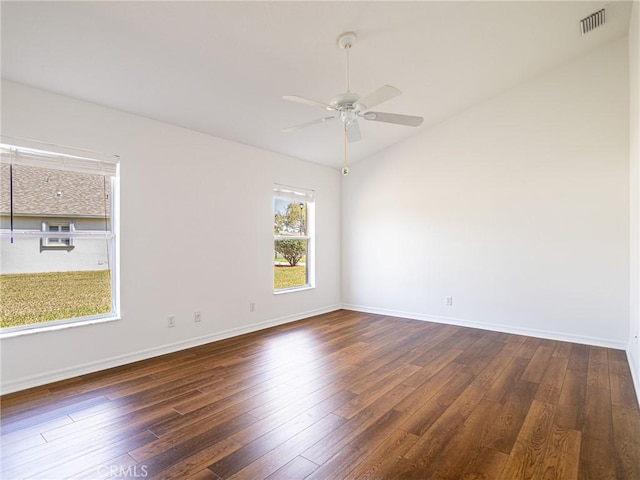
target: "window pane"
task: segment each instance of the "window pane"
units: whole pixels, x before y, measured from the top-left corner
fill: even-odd
[[[300,239],[292,239],[290,240],[275,240],[274,245],[274,287],[276,290],[303,286],[308,284],[307,265],[307,260],[308,240]]]
[[[306,235],[307,225],[307,205],[303,202],[295,202],[285,199],[274,197],[274,234],[280,236],[302,236]]]
[[[29,325],[37,323],[110,313],[112,309],[111,270],[109,263],[109,254],[112,240],[77,238],[73,239],[74,247],[71,252],[66,249],[48,250],[40,253],[40,239],[36,237],[28,238],[14,238],[13,244],[8,236],[0,239],[0,289],[2,293],[2,301],[0,307],[0,326],[3,328]]]
[[[111,228],[111,177],[102,175],[13,164],[11,190],[10,185],[9,165],[1,164],[2,190],[0,194],[0,222],[3,234],[0,243],[0,288],[2,295],[0,310],[0,328],[27,326],[40,323],[112,313],[114,304],[112,286],[113,238],[109,235]],[[9,214],[13,205],[13,216]],[[12,225],[14,233],[9,232]]]

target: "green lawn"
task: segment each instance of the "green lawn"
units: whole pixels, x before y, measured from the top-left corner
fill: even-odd
[[[108,270],[86,271],[26,274],[0,274],[0,327],[4,328],[105,313],[111,312],[111,286],[110,273]],[[305,285],[306,281],[306,268],[303,264],[294,267],[288,266],[274,266],[274,289],[290,288]]]
[[[295,287],[305,285],[306,281],[306,267],[300,265],[293,267],[287,265],[283,266],[274,266],[274,289],[278,289]]]
[[[11,327],[111,312],[111,283],[109,270],[85,271],[25,274],[0,274],[0,328]]]

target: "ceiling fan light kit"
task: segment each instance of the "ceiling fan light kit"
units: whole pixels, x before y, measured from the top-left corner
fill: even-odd
[[[368,109],[391,99],[401,94],[400,90],[390,85],[385,85],[362,97],[350,90],[349,51],[356,42],[357,36],[355,32],[345,32],[338,36],[337,41],[338,46],[346,51],[346,79],[347,87],[346,91],[334,97],[327,103],[297,96],[284,96],[282,99],[311,106],[320,107],[332,112],[332,115],[284,129],[281,132],[286,133],[327,121],[340,118],[344,126],[344,151],[345,159],[342,171],[343,175],[347,175],[349,170],[346,164],[346,158],[347,154],[346,147],[347,142],[356,142],[362,139],[358,122],[359,118],[369,121],[373,121],[413,127],[419,126],[423,121],[421,117],[391,113],[368,111]]]

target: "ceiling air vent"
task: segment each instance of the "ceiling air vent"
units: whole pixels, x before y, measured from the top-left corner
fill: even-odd
[[[599,27],[605,23],[605,9],[603,8],[582,19],[580,22],[581,33],[584,35],[595,29]]]

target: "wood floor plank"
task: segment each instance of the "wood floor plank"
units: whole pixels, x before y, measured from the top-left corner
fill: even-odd
[[[534,400],[524,422],[502,473],[501,480],[514,480],[536,478],[540,478],[548,445],[551,443],[552,433],[552,425],[556,407],[555,405],[545,403]]]
[[[28,437],[23,438],[15,442],[9,443],[1,443],[2,452],[4,456],[15,456],[19,454],[24,451],[31,449],[33,447],[47,443],[44,438],[41,434],[35,434]]]
[[[306,405],[302,405],[293,413],[276,414],[264,418],[249,428],[239,432],[231,437],[235,441],[241,444],[241,448],[222,459],[209,465],[209,469],[221,477],[226,478],[239,472],[261,457],[331,414],[329,419],[336,430],[346,421],[341,417],[332,415],[331,411],[340,406],[354,396],[351,392],[341,391],[311,406],[312,400],[308,400]],[[324,436],[314,439],[313,444],[321,440]],[[295,456],[302,452],[297,452]]]
[[[379,478],[393,478],[395,465],[415,443],[420,438],[401,429],[396,429],[373,451],[368,455],[361,456],[361,462],[345,476],[345,480],[367,480]]]
[[[640,440],[637,435],[640,430],[640,421],[637,405],[626,407],[620,407],[616,405],[612,406],[613,436],[616,440],[614,444],[617,478],[636,478],[640,479]]]
[[[559,401],[561,391],[564,381],[569,359],[564,357],[558,357],[549,362],[541,380],[535,396],[536,400],[544,403],[548,403],[557,405]]]
[[[428,356],[422,358],[423,361],[425,358],[429,359],[425,365],[424,365],[409,378],[404,381],[404,384],[408,386],[418,387],[423,384],[437,373],[456,359],[464,351],[460,349],[446,348],[443,349],[435,348],[424,354]],[[421,362],[417,362],[412,359],[411,364],[416,365],[420,365]],[[461,362],[456,365],[462,366]]]
[[[536,352],[541,343],[541,339],[532,337],[526,337],[525,341],[521,343],[519,348],[515,351],[514,356],[530,360]]]
[[[606,479],[640,479],[640,413],[626,354],[619,350],[358,312],[341,310],[212,343],[0,397],[1,479],[98,479],[130,477],[185,480],[216,480],[234,478],[282,480],[407,479],[425,480]]]
[[[380,397],[404,382],[409,377],[421,367],[409,364],[406,364],[395,371],[391,372],[386,376],[382,375],[378,382],[356,396],[349,402],[334,411],[334,413],[347,419],[351,418],[360,412]],[[349,391],[354,392],[349,387]]]
[[[331,434],[335,430],[345,423],[343,418],[333,414],[328,414],[300,432],[292,436],[287,440],[269,451],[233,475],[228,477],[230,480],[262,478],[273,474],[277,471],[302,454],[302,452],[317,442]]]
[[[314,471],[314,476],[318,478],[346,478],[350,472],[360,464],[364,458],[385,441],[392,432],[396,431],[405,418],[405,416],[399,412],[394,410],[390,410],[380,417],[352,440],[348,444],[349,453],[353,453],[357,452],[357,455],[343,455],[344,448],[323,463],[318,469]]]
[[[148,442],[154,438],[150,432],[145,431],[132,435],[128,435],[124,438],[104,443],[99,442],[93,443],[86,443],[75,448],[64,450],[64,455],[56,454],[45,455],[27,463],[8,465],[2,464],[2,477],[7,479],[36,477],[56,479],[74,475],[94,466],[98,465],[124,454],[128,451]]]
[[[632,408],[637,405],[636,395],[629,366],[625,352],[621,350],[609,350],[608,354],[609,376],[611,392],[611,400],[613,406]]]
[[[302,480],[308,477],[312,472],[318,468],[319,466],[300,456],[297,456],[292,460],[269,476],[264,480]]]
[[[142,434],[147,441],[140,444],[148,443],[156,438],[148,430],[148,421],[141,420],[117,425],[110,428],[106,428],[99,426],[94,430],[85,430],[81,434],[62,437],[56,440],[37,445],[16,455],[3,457],[2,468],[21,472],[23,468],[31,467],[35,464],[45,464],[50,463],[57,465],[67,456],[74,458],[109,445],[126,445],[127,440]],[[139,444],[135,442],[129,447],[136,448]],[[168,412],[164,415],[175,415],[175,412]],[[117,452],[121,447],[116,447]]]
[[[522,376],[522,380],[539,384],[542,379],[553,352],[553,347],[541,344],[536,350]]]
[[[145,466],[145,470],[148,474],[145,478],[156,480],[180,480],[186,478],[204,476],[204,478],[216,475],[206,468],[212,462],[221,459],[239,449],[241,445],[229,438],[228,438],[193,452],[187,456],[171,464],[164,469],[156,472],[152,476],[148,469],[148,465],[144,462],[138,463],[141,467]]]
[[[105,462],[95,465],[93,465],[86,470],[69,477],[68,480],[102,480],[117,477],[118,475],[123,476],[129,473],[133,474],[135,471],[141,475],[147,472],[146,471],[136,466],[138,464],[127,454],[126,454],[110,459]]]
[[[537,386],[536,384],[526,381],[520,380],[513,391],[508,397],[498,417],[489,431],[485,436],[483,440],[483,445],[489,447],[506,454],[510,454],[525,419],[530,409]]]
[[[608,358],[607,348],[599,347],[590,347],[589,351],[589,355],[587,379],[588,385],[591,386],[608,390],[610,389],[609,377]]]
[[[589,346],[581,344],[572,344],[572,347],[570,355],[570,360],[568,366],[569,369],[574,370],[585,373],[585,375],[588,370],[589,354]]]
[[[421,437],[440,417],[447,409],[469,385],[472,381],[474,377],[467,373],[461,371],[455,375],[430,399],[424,403],[416,410],[402,427],[405,431]]]
[[[552,480],[577,480],[579,467],[579,455],[581,443],[581,436],[579,431],[567,429],[561,427],[554,423],[551,441],[546,451],[539,475],[542,478]]]
[[[228,397],[207,404],[198,409],[192,411],[163,421],[159,421],[153,424],[150,429],[156,436],[161,437],[167,434],[186,428],[191,425],[196,425],[203,422],[223,422],[241,414],[247,413],[264,403],[267,399],[281,398],[286,395],[293,392],[293,389],[284,388],[280,388],[272,395],[263,395],[259,392],[247,398],[243,395]]]
[[[0,441],[3,446],[9,445],[15,442],[18,442],[31,437],[39,435],[43,432],[54,429],[61,426],[73,424],[73,420],[67,415],[63,415],[54,418],[26,423],[20,429],[8,429],[2,428],[0,436]]]
[[[181,464],[195,453],[211,447],[217,452],[222,442],[228,441],[235,432],[256,421],[255,417],[245,414],[209,429],[197,435],[185,438],[181,441],[174,441],[169,449],[160,449],[154,441],[147,443],[155,445],[156,449],[149,449],[147,445],[129,451],[130,455],[140,463],[146,465],[148,473],[152,476],[177,464]],[[223,449],[227,446],[224,442]]]
[[[509,394],[514,390],[524,371],[528,363],[528,360],[518,357],[513,357],[510,361],[506,362],[506,366],[491,385],[483,397],[487,400],[494,401],[500,403],[504,403]]]
[[[109,400],[102,395],[96,396],[84,396],[77,398],[67,398],[59,402],[56,402],[57,408],[43,409],[35,408],[30,412],[23,412],[6,417],[2,423],[2,436],[21,430],[27,429],[33,425],[40,425],[44,423],[60,421],[62,418],[66,422],[70,420],[70,414],[88,409],[108,402]]]
[[[420,434],[418,439],[409,451],[402,458],[408,460],[405,464],[402,474],[410,477],[429,478],[433,473],[432,469],[437,466],[436,461],[447,445],[463,426],[467,419],[481,402],[483,391],[477,387],[467,386],[456,398],[424,433]]]
[[[396,389],[392,390],[379,398],[345,423],[339,428],[327,439],[317,443],[303,452],[303,456],[308,459],[319,465],[323,464],[333,456],[341,449],[350,444],[354,438],[355,438],[387,413],[399,402],[415,389],[400,384]]]
[[[587,382],[587,375],[586,371],[575,370],[568,368],[565,374],[565,378],[562,387],[558,401],[558,408],[555,421],[560,426],[566,429],[582,430],[584,423],[584,412]]]
[[[425,477],[437,480],[458,480],[464,472],[468,463],[473,462],[475,458],[481,451],[482,440],[489,430],[501,409],[501,404],[486,400],[481,400],[464,422],[462,426],[423,472]]]
[[[466,465],[464,471],[459,478],[462,480],[495,480],[500,478],[508,459],[508,455],[488,447],[481,447],[475,458]]]
[[[499,349],[496,349],[497,352],[485,367],[478,372],[473,382],[473,385],[484,390],[488,391],[508,365],[512,355],[510,352],[504,350],[501,346]]]

